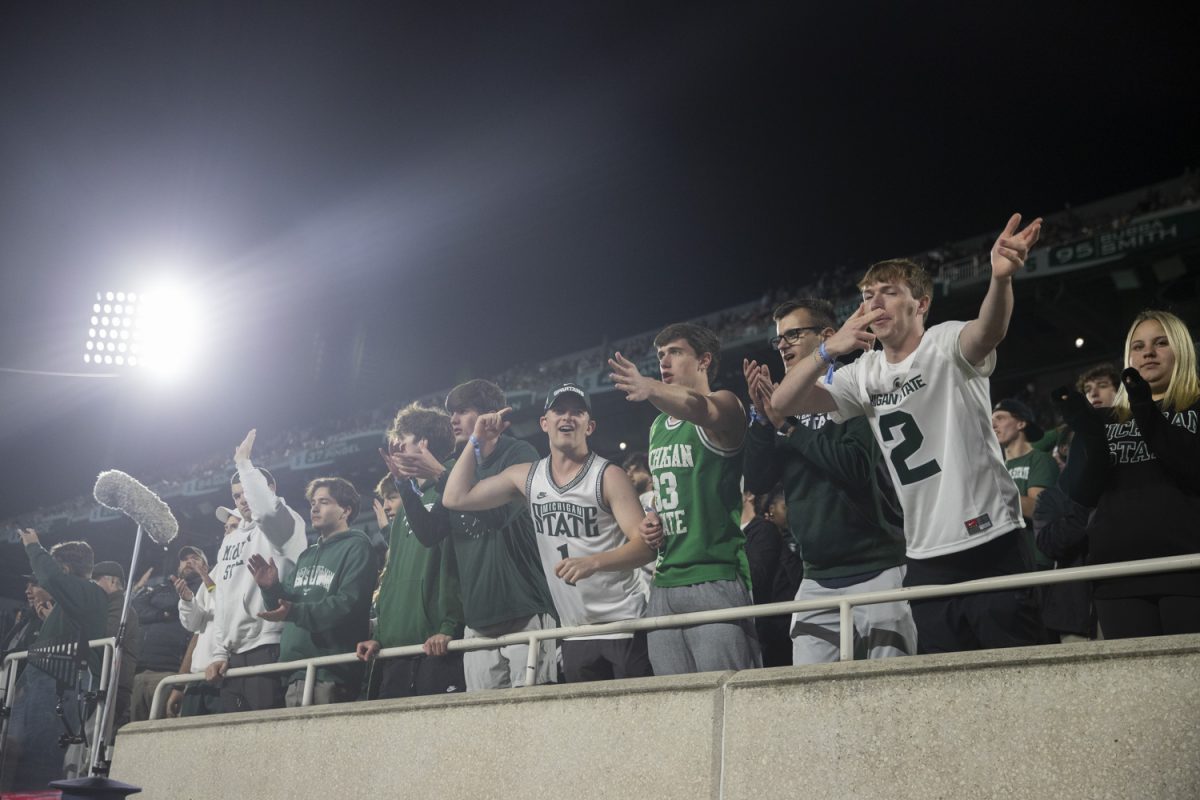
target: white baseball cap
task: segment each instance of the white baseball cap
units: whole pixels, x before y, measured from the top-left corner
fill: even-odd
[[[215,511],[216,518],[224,525],[231,517],[235,517],[239,522],[242,522],[242,518],[238,512],[232,509],[225,507],[217,507]]]

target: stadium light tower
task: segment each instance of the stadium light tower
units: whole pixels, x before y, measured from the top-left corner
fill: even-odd
[[[109,370],[128,371],[144,371],[160,377],[175,378],[183,374],[194,356],[200,339],[199,315],[187,292],[180,286],[165,284],[144,292],[106,291],[96,293],[92,303],[83,355],[84,363]]]

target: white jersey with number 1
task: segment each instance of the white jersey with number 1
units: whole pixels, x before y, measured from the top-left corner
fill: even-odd
[[[978,368],[966,361],[958,341],[965,322],[947,322],[928,328],[913,354],[897,364],[888,364],[882,351],[872,350],[834,374],[833,384],[819,383],[835,400],[838,411],[830,416],[839,423],[852,416],[866,415],[888,465],[903,511],[908,556],[918,560],[967,550],[1023,525],[1017,490],[1005,466],[1001,450],[992,428],[988,377],[995,368],[996,356],[994,350]]]
[[[550,456],[531,466],[526,482],[526,492],[535,529],[539,551],[551,593],[563,625],[570,626],[639,618],[643,615],[646,605],[646,587],[635,570],[616,572],[597,572],[571,586],[554,574],[555,566],[566,557],[572,558],[607,552],[623,545],[627,540],[603,498],[602,481],[604,472],[611,462],[591,452],[577,476],[564,486],[556,485],[550,471]],[[606,638],[627,638],[631,633]]]

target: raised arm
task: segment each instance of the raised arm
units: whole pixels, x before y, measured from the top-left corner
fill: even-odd
[[[588,556],[564,559],[555,565],[555,575],[571,584],[586,578],[599,571],[628,571],[646,564],[656,556],[655,552],[645,544],[638,530],[645,515],[635,490],[626,473],[615,464],[609,463],[601,478],[602,495],[612,512],[626,538],[626,542],[617,548]]]
[[[252,429],[235,451],[234,461],[237,472],[254,520],[275,548],[282,551],[287,542],[297,533],[297,518],[294,513],[272,489],[263,475],[251,462],[251,453],[257,431]]]
[[[990,251],[992,275],[988,290],[982,303],[978,318],[967,323],[960,333],[959,344],[964,358],[973,365],[980,365],[1005,337],[1013,309],[1012,279],[1021,270],[1040,233],[1042,218],[1037,218],[1022,231],[1016,232],[1021,220],[1021,214],[1013,214]]]
[[[478,466],[475,454],[475,444],[485,453],[493,452],[499,435],[511,425],[506,416],[512,411],[507,408],[498,412],[483,414],[477,418],[471,444],[467,446],[449,474],[442,499],[443,504],[449,509],[460,511],[485,511],[505,505],[523,496],[525,480],[531,465],[527,462],[511,465],[498,474],[479,481],[476,475]]]
[[[832,378],[831,368],[838,358],[858,350],[866,350],[873,346],[875,337],[869,330],[869,326],[883,313],[882,309],[869,310],[865,301],[846,321],[838,331],[823,342],[823,347],[813,351],[812,356],[791,367],[771,396],[772,404],[778,413],[788,416],[806,414],[837,412],[838,407],[832,395],[818,387],[818,382]]]
[[[626,394],[626,399],[633,402],[648,401],[661,411],[675,418],[693,423],[702,428],[717,445],[731,448],[740,446],[745,433],[746,415],[737,396],[726,390],[718,390],[707,395],[681,385],[667,384],[659,380],[642,375],[634,363],[618,352],[608,361],[612,372],[610,376],[615,387]]]

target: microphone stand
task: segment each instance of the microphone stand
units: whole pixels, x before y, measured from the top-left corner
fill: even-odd
[[[93,744],[93,754],[89,778],[84,780],[89,782],[90,788],[101,788],[95,780],[107,778],[111,760],[109,755],[112,745],[114,719],[127,624],[133,590],[132,578],[136,572],[141,547],[144,536],[142,527],[139,523],[137,531],[131,562],[125,589],[120,623],[116,637],[110,671],[110,681],[105,696],[99,730]],[[110,788],[127,786],[114,781],[108,784]],[[124,793],[111,796],[123,797]],[[60,782],[66,784],[72,782]]]

